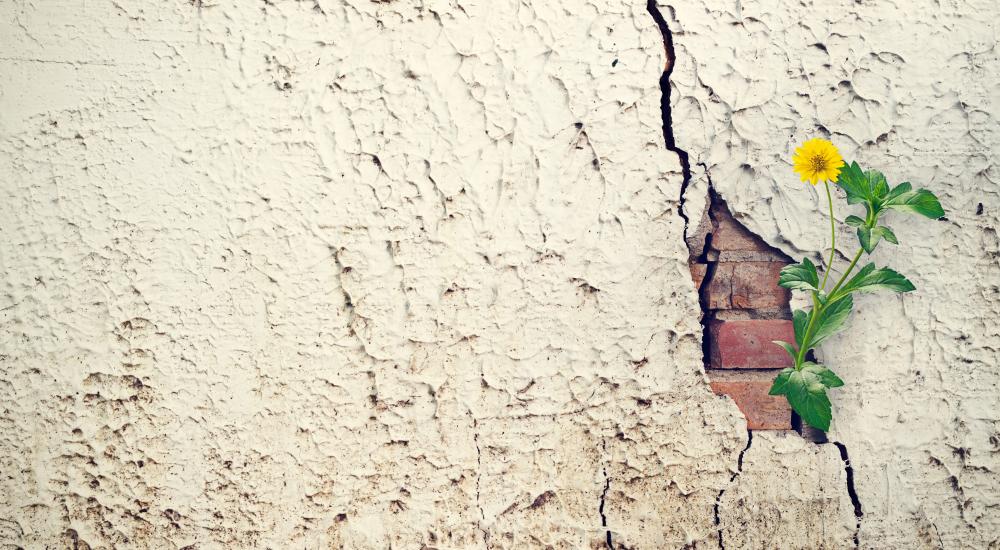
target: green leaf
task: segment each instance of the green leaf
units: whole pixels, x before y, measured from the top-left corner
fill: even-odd
[[[786,342],[782,341],[773,341],[771,342],[781,347],[791,356],[793,360],[797,358],[797,350],[790,344]]]
[[[834,372],[822,365],[811,362],[804,362],[802,369],[803,371],[810,372],[817,375],[823,384],[829,388],[843,387],[844,383]]]
[[[802,345],[802,340],[808,324],[809,314],[802,310],[795,310],[793,313],[793,324],[796,343],[801,350]]]
[[[937,219],[943,217],[945,213],[937,197],[931,192],[925,189],[919,189],[915,191],[906,191],[886,198],[884,205],[885,207],[901,211],[919,214],[932,219]]]
[[[775,379],[769,392],[769,395],[775,396],[780,395],[784,395],[786,390],[788,381],[791,375],[796,370],[790,367],[782,370]]]
[[[860,244],[867,254],[871,254],[881,238],[881,234],[875,234],[872,229],[866,226],[862,226],[857,229],[857,233]]]
[[[846,224],[853,227],[860,227],[866,224],[863,219],[857,216],[853,215],[849,215],[845,220]]]
[[[911,191],[913,186],[908,182],[903,182],[891,190],[884,199],[885,202],[890,202],[895,200],[902,195]]]
[[[853,298],[848,294],[843,297],[833,301],[822,310],[815,323],[813,334],[809,343],[809,348],[814,348],[827,338],[842,329],[846,320],[850,313],[853,306]]]
[[[837,185],[845,191],[848,204],[857,204],[867,202],[869,195],[868,180],[867,176],[861,169],[857,162],[853,162],[849,165],[844,166],[838,176]]]
[[[855,290],[852,285],[858,281],[862,281],[872,273],[876,268],[875,263],[868,263],[861,268],[837,293],[838,296],[851,293]]]
[[[887,241],[893,244],[898,244],[897,238],[893,232],[887,227],[882,226],[878,226],[871,230],[873,236],[877,236],[883,238]]]
[[[886,197],[889,192],[889,187],[886,178],[882,173],[875,170],[867,171],[870,192],[869,197],[875,203],[881,202],[885,196]]]
[[[874,263],[870,263],[865,266],[840,289],[837,294],[848,294],[854,292],[874,292],[880,290],[889,290],[897,292],[909,292],[915,290],[915,286],[904,276],[889,268],[883,268],[875,269]]]
[[[889,186],[884,175],[880,172],[875,170],[863,171],[855,161],[843,168],[838,176],[837,184],[845,191],[849,205],[868,202],[877,204],[881,203],[884,198],[890,194]]]
[[[810,425],[824,431],[828,431],[832,417],[831,404],[826,394],[827,388],[817,374],[803,369],[790,373],[787,380],[783,386],[778,389],[783,392],[792,408]]]
[[[788,265],[781,270],[778,285],[793,290],[801,290],[806,291],[813,290],[817,290],[819,285],[819,279],[815,265],[808,258],[804,258],[802,263]]]

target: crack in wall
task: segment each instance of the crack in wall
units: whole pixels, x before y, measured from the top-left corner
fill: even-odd
[[[714,507],[714,523],[717,528],[718,542],[720,550],[725,550],[723,538],[723,530],[721,524],[720,508],[721,500],[727,489],[741,475],[743,468],[743,462],[745,453],[750,449],[753,439],[753,432],[748,429],[747,432],[748,439],[745,448],[739,453],[737,463],[737,469],[731,477],[726,487],[722,488],[717,496]]]
[[[601,524],[605,529],[606,543],[608,550],[613,550],[612,534],[610,529],[608,529],[608,524],[605,512],[605,507],[607,496],[610,486],[610,478],[607,472],[607,466],[605,465],[602,469],[605,482],[601,497],[600,498],[598,511],[601,519]],[[602,444],[602,449],[606,452],[606,440]]]
[[[846,477],[846,482],[848,494],[852,502],[856,520],[856,524],[853,539],[856,548],[860,548],[860,540],[859,540],[861,524],[863,517],[863,508],[856,490],[853,467],[852,467],[846,446],[842,443],[835,441],[831,443],[837,447],[844,465]]]
[[[710,309],[708,289],[716,274],[719,262],[710,260],[709,255],[714,233],[710,230],[705,236],[702,250],[697,261],[706,265],[705,274],[697,290],[701,312],[700,323],[702,327],[702,350],[703,364],[708,365],[710,354],[710,340],[706,337],[709,323],[714,319],[714,315],[709,314]],[[705,210],[710,222],[714,226],[717,222],[713,208],[719,199],[708,171],[707,166],[703,163],[698,164],[704,170],[708,186],[708,199]],[[685,231],[685,243],[687,244],[687,231]],[[689,246],[689,253],[692,252]]]
[[[684,228],[683,235],[686,241],[690,220],[685,210],[686,195],[691,179],[691,170],[688,152],[677,146],[673,130],[672,110],[670,103],[670,78],[674,68],[676,56],[673,41],[672,33],[655,0],[648,0],[647,9],[660,31],[662,36],[666,55],[666,64],[659,81],[661,96],[660,102],[662,122],[662,130],[666,148],[677,155],[682,169],[682,182],[678,200],[678,215],[684,220]]]
[[[684,222],[683,235],[685,244],[693,254],[688,239],[691,218],[685,210],[687,198],[686,194],[692,179],[690,157],[687,151],[678,147],[673,128],[673,114],[670,102],[670,78],[675,67],[676,56],[672,32],[655,0],[647,0],[647,9],[660,31],[663,38],[666,60],[665,68],[660,78],[662,130],[666,148],[677,155],[682,171],[682,181],[678,199],[678,214]],[[701,253],[696,260],[706,265],[706,272],[698,288],[699,303],[702,313],[700,321],[704,335],[711,318],[709,304],[708,287],[719,264],[708,257],[713,233],[707,232]],[[845,468],[847,491],[853,505],[856,522],[853,540],[855,548],[860,548],[860,529],[863,516],[863,509],[855,487],[853,471],[845,444],[832,442],[838,449]],[[737,468],[731,477],[728,484],[720,490],[714,505],[714,523],[717,529],[719,549],[725,550],[720,511],[721,501],[726,491],[742,473],[744,457],[753,443],[753,432],[748,428],[746,445],[737,457]],[[707,182],[707,200],[706,209],[709,219],[714,225],[716,220],[712,209],[721,199],[716,192],[706,163],[697,163],[704,171]],[[827,443],[825,433],[802,429],[796,425],[796,431],[806,439],[818,444]],[[608,526],[604,508],[610,480],[604,467],[605,485],[599,508],[603,528]],[[703,360],[707,366],[709,354],[709,341],[704,336],[702,340]],[[606,530],[606,542],[609,549],[613,549],[611,530]]]
[[[670,78],[675,67],[676,56],[672,33],[655,0],[647,0],[647,10],[660,30],[663,40],[666,57],[666,64],[659,81],[661,96],[660,102],[662,122],[662,130],[666,148],[677,155],[682,169],[682,182],[678,200],[678,214],[684,222],[683,239],[687,247],[690,218],[685,211],[686,195],[692,176],[689,153],[677,146],[673,128],[672,109],[670,103]],[[700,308],[702,312],[700,320],[704,334],[707,327],[708,317],[705,313],[708,309],[707,287],[716,269],[717,263],[706,261],[712,235],[710,231],[706,236],[701,259],[708,265],[706,273],[698,289]],[[724,550],[719,506],[727,487],[723,487],[720,491],[714,504],[714,522],[717,528],[719,547]],[[747,429],[747,445],[738,455],[737,470],[731,477],[727,486],[731,485],[742,471],[744,456],[752,444],[752,431]],[[700,164],[705,171],[708,182],[709,203],[707,209],[711,218],[711,206],[717,198],[705,164]],[[708,357],[707,338],[702,337],[702,358],[705,363]],[[607,546],[612,549],[610,530],[607,534]],[[603,508],[604,501],[602,496],[601,515],[604,520]],[[609,481],[606,476],[605,496],[607,491]]]
[[[482,464],[482,454],[479,442],[478,425],[478,420],[473,416],[473,438],[476,450],[477,460],[476,483],[476,505],[480,514],[479,529],[483,535],[485,544],[489,546],[490,537],[486,525],[485,511],[482,505],[481,498]]]

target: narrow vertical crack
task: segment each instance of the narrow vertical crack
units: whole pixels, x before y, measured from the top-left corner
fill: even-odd
[[[834,441],[833,443],[838,449],[845,468],[847,489],[848,493],[853,505],[856,522],[855,531],[853,539],[856,548],[860,548],[860,542],[859,538],[860,534],[861,522],[863,518],[863,509],[855,487],[854,472],[848,453],[846,446],[842,443]]]
[[[604,490],[603,490],[599,507],[599,511],[602,522],[602,527],[605,527],[606,540],[606,544],[609,550],[613,550],[612,534],[610,529],[608,529],[607,517],[604,511],[607,495],[610,485],[610,479],[607,475],[606,467],[604,470],[605,482]]]
[[[715,502],[714,509],[714,522],[717,528],[718,538],[718,542],[720,550],[725,550],[723,538],[723,530],[721,525],[720,508],[722,498],[728,486],[732,484],[742,473],[744,457],[745,453],[749,450],[752,444],[753,436],[753,431],[747,430],[748,439],[745,448],[739,453],[737,463],[737,471],[731,477],[727,486],[720,490]]]
[[[481,499],[482,462],[482,454],[479,442],[478,425],[478,420],[473,416],[473,434],[477,457],[476,497],[476,504],[480,513],[480,517],[479,528],[484,537],[484,542],[488,547],[490,538],[485,526],[485,512],[482,506]]]
[[[683,239],[687,244],[690,225],[690,218],[685,209],[687,199],[686,194],[692,178],[690,159],[688,152],[677,146],[673,125],[673,114],[670,102],[670,78],[676,65],[676,55],[672,33],[655,0],[647,0],[647,10],[660,30],[663,40],[666,57],[666,64],[659,81],[661,96],[660,102],[662,122],[662,130],[666,148],[677,155],[682,171],[682,180],[678,202],[678,214],[684,221]],[[716,269],[717,263],[708,261],[707,255],[712,233],[708,232],[701,262],[707,265],[705,276],[699,289],[699,300],[702,312],[701,321],[703,332],[707,329],[707,323],[711,320],[709,315],[707,287]],[[718,494],[714,507],[714,520],[717,527],[719,548],[725,550],[720,516],[720,503],[727,488],[723,487]],[[730,479],[730,486],[742,472],[744,455],[752,445],[753,433],[748,429],[746,447],[738,454],[737,469]],[[711,218],[712,206],[718,199],[708,173],[707,166],[701,164],[708,179],[708,202],[707,209]],[[707,362],[708,355],[707,339],[703,337],[703,361]],[[609,549],[611,546],[610,531],[608,537]]]
[[[340,255],[344,249],[329,246],[329,250],[333,258],[338,271],[338,279],[340,283],[340,288],[344,301],[345,308],[351,315],[348,325],[353,325],[355,314],[353,301],[344,284],[344,280],[346,276],[352,269],[344,265],[341,260]]]
[[[715,315],[710,306],[709,293],[709,287],[714,278],[719,263],[710,259],[710,253],[714,231],[708,231],[705,236],[705,241],[700,255],[697,259],[697,262],[706,266],[706,271],[698,290],[699,303],[702,314],[700,321],[702,328],[702,350],[703,362],[707,368],[709,362],[711,341],[708,335],[709,324],[714,320]],[[715,210],[716,204],[720,200],[714,188],[707,166],[703,163],[698,164],[704,171],[708,185],[708,199],[705,210],[712,226],[716,226]]]
[[[350,335],[356,337],[362,350],[370,357],[375,358],[368,351],[367,344],[360,334],[354,329],[357,321],[360,316],[356,310],[353,299],[350,294],[345,283],[353,269],[351,266],[346,266],[341,259],[341,255],[345,249],[329,246],[330,252],[334,260],[338,273],[337,277],[340,284],[340,289],[344,302],[344,309],[348,312],[347,327]]]
[[[683,176],[678,201],[678,215],[684,220],[684,236],[686,240],[690,219],[685,211],[686,193],[691,180],[691,170],[688,152],[677,146],[674,134],[672,112],[670,101],[670,77],[676,65],[676,58],[672,33],[655,0],[647,0],[647,10],[660,30],[663,40],[666,57],[666,64],[659,81],[661,96],[660,102],[662,122],[662,130],[666,148],[677,155],[681,166]]]
[[[607,472],[607,466],[605,465],[602,470],[603,472],[605,483],[599,503],[599,509],[598,509],[601,520],[601,524],[605,531],[607,548],[610,550],[614,549],[611,530],[608,527],[607,518],[605,512],[605,507],[607,496],[610,486],[610,478]],[[602,442],[602,449],[606,452],[606,442]]]

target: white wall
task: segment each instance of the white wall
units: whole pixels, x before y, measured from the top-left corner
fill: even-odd
[[[829,134],[847,158],[883,170],[892,183],[908,181],[936,192],[945,206],[948,221],[937,222],[896,214],[889,218],[901,245],[881,244],[871,260],[898,269],[914,282],[918,290],[901,298],[882,294],[858,298],[850,330],[824,346],[818,355],[848,382],[832,394],[836,418],[829,437],[844,444],[854,468],[856,489],[864,511],[859,542],[865,548],[984,548],[1000,545],[1000,375],[998,317],[1000,313],[1000,243],[996,232],[1000,185],[1000,54],[997,50],[999,3],[988,1],[817,2],[808,7],[782,2],[713,1],[678,4],[672,13],[678,64],[672,76],[675,84],[675,131],[696,165],[701,163],[716,188],[749,227],[796,257],[816,254],[828,245],[824,191],[798,183],[790,168],[790,152],[804,137]],[[858,240],[846,229],[838,237],[838,250],[850,259]],[[841,196],[835,198],[838,219],[857,212]]]
[[[901,247],[878,254],[917,282],[913,295],[865,297],[851,329],[819,354],[849,382],[835,393],[834,439],[848,449],[863,513],[859,532],[839,450],[788,435],[755,433],[749,449],[743,418],[729,399],[713,396],[702,373],[698,300],[687,270],[679,158],[664,147],[658,82],[665,60],[662,36],[641,2],[420,2],[416,1],[112,2],[51,0],[0,4],[0,513],[0,542],[23,547],[162,548],[368,548],[603,547],[607,541],[636,548],[716,547],[720,529],[728,547],[854,547],[987,547],[1000,527],[997,293],[997,97],[996,6],[989,2],[899,4],[838,2],[836,9],[715,0],[661,8],[675,34],[674,132],[695,166],[686,211],[703,204],[707,174],[748,226],[794,255],[822,251],[825,241],[815,190],[798,184],[786,161],[793,144],[827,127],[846,154],[932,189],[946,202],[949,222],[898,222]],[[882,334],[871,346],[848,343],[874,331]]]

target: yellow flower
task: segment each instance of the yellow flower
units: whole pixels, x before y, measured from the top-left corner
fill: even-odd
[[[832,182],[836,182],[844,162],[837,149],[831,142],[820,138],[815,138],[805,142],[801,147],[797,148],[793,157],[794,169],[800,176],[802,181],[810,181],[814,186],[820,181],[828,180]]]

